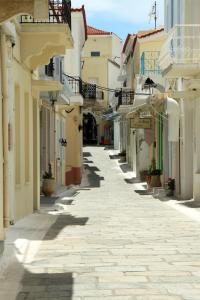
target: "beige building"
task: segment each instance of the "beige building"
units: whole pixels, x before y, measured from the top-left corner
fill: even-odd
[[[39,208],[40,200],[40,120],[39,116],[40,106],[40,92],[57,90],[60,84],[52,80],[45,80],[39,77],[38,67],[48,63],[50,59],[55,53],[59,55],[65,55],[66,48],[73,48],[73,41],[70,28],[71,24],[70,18],[71,12],[70,2],[66,1],[65,10],[52,6],[47,8],[47,1],[38,1],[37,0],[24,3],[20,8],[20,1],[14,1],[10,6],[10,1],[6,1],[2,6],[0,15],[1,21],[5,21],[1,25],[1,33],[0,50],[1,56],[0,65],[1,75],[0,88],[2,100],[0,108],[0,118],[3,124],[1,130],[3,138],[0,142],[0,145],[4,147],[0,149],[0,218],[0,240],[4,240],[4,228],[10,224]],[[27,15],[21,15],[20,12],[27,13]],[[12,7],[8,13],[8,7]],[[20,14],[15,18],[14,14]],[[36,22],[39,18],[40,22]],[[31,13],[35,18],[30,15]]]
[[[159,105],[153,107],[153,102],[150,103],[150,95],[154,95],[164,91],[165,84],[161,72],[158,61],[161,48],[165,40],[164,28],[158,28],[139,32],[133,35],[129,34],[124,44],[122,55],[121,74],[119,78],[122,82],[122,94],[118,104],[118,111],[122,117],[118,121],[120,128],[120,152],[125,151],[127,162],[134,172],[136,177],[139,177],[141,171],[148,170],[153,158],[156,159],[156,168],[163,170],[163,121],[159,111]],[[145,129],[146,124],[143,124],[144,120],[140,118],[140,114],[151,116],[150,119],[146,119],[150,125]],[[155,86],[148,86],[147,81],[154,81]]]
[[[72,96],[70,98],[69,104],[66,110],[66,121],[65,126],[67,145],[65,149],[65,154],[66,158],[65,163],[65,184],[68,185],[74,184],[77,185],[81,183],[82,173],[82,166],[83,162],[82,155],[83,125],[83,119],[82,121],[83,111],[83,98],[80,87],[81,83],[82,70],[81,53],[87,39],[87,29],[86,16],[84,6],[80,8],[72,8],[72,34],[74,41],[74,45],[73,49],[67,50],[65,57],[65,61],[64,70],[65,74],[71,77],[64,77],[67,78],[72,92]]]
[[[97,143],[108,144],[112,142],[113,138],[113,123],[102,119],[102,113],[106,111],[115,92],[110,92],[106,89],[116,89],[118,85],[117,79],[119,75],[120,67],[120,56],[122,48],[122,42],[120,38],[113,33],[101,30],[88,26],[87,29],[88,38],[85,44],[82,55],[82,77],[83,81],[90,84],[90,90],[85,90],[84,109],[84,126],[83,130],[84,140],[85,143]],[[104,87],[104,89],[102,89],[97,86]]]

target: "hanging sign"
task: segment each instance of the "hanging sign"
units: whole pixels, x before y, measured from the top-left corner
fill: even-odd
[[[135,119],[130,119],[130,126],[131,128],[142,129],[151,129],[151,118],[133,118]]]

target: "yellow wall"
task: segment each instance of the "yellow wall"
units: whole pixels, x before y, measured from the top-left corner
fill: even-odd
[[[20,218],[33,211],[33,101],[31,87],[31,73],[15,60],[14,59],[13,66],[13,81],[15,92],[18,90],[18,96],[16,92],[15,95],[14,109],[15,115],[15,133],[16,135],[14,140],[15,162],[16,162],[15,183],[14,215],[16,220]]]
[[[66,120],[65,124],[66,128],[66,137],[67,141],[66,154],[66,171],[70,171],[72,167],[78,168],[81,167],[82,163],[82,129],[80,132],[78,128],[79,124],[82,124],[82,117],[80,113],[80,109],[79,106],[74,106],[74,110],[66,116]]]
[[[82,79],[87,82],[89,82],[93,78],[97,80],[97,84],[101,86],[108,87],[108,59],[113,57],[112,56],[112,36],[88,36],[88,39],[85,44],[83,51],[82,59],[84,62],[83,70],[82,71]],[[100,57],[91,57],[91,52],[94,51],[100,51]],[[104,99],[105,103],[104,104],[106,105],[108,101],[108,95],[105,91],[104,94]]]

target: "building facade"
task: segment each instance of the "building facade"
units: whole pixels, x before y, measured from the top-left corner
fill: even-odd
[[[83,50],[82,57],[83,66],[82,71],[82,77],[83,81],[90,84],[90,88],[94,90],[94,97],[90,94],[86,95],[84,102],[83,137],[85,143],[108,144],[113,143],[113,122],[102,118],[102,116],[107,110],[109,108],[110,102],[114,95],[114,91],[118,86],[117,77],[118,79],[120,68],[120,57],[122,46],[122,40],[113,33],[101,30],[88,26],[87,29],[88,38]]]
[[[20,1],[12,2],[12,8],[8,13],[9,1],[7,1],[1,10],[1,40],[0,42],[1,52],[0,68],[1,72],[0,89],[2,100],[0,106],[1,131],[0,140],[0,181],[0,240],[4,240],[4,228],[12,224],[19,219],[39,208],[40,204],[40,106],[41,102],[40,93],[54,91],[61,88],[60,84],[52,80],[48,80],[40,77],[38,68],[42,65],[47,64],[52,56],[56,53],[58,55],[65,55],[66,48],[73,48],[73,41],[71,33],[71,1],[64,1],[57,3],[50,3],[46,1],[36,1],[24,2],[20,8]]]
[[[163,145],[164,141],[163,128],[163,119],[159,105],[153,103],[152,96],[164,91],[165,84],[162,76],[158,61],[160,50],[164,42],[165,38],[163,27],[155,30],[141,31],[133,35],[129,34],[124,44],[122,55],[122,63],[120,80],[122,81],[121,97],[118,101],[118,111],[122,117],[119,119],[120,129],[120,152],[126,152],[127,162],[135,174],[135,177],[139,178],[141,173],[147,172],[152,164],[152,160],[154,160],[157,168],[163,172]]]
[[[162,49],[160,59],[160,64],[163,75],[167,81],[167,90],[177,101],[180,111],[180,127],[179,140],[170,145],[171,164],[170,168],[172,176],[176,179],[176,194],[182,199],[192,199],[199,200],[200,196],[199,182],[199,132],[198,128],[199,116],[199,60],[198,56],[199,48],[199,30],[200,18],[198,13],[199,1],[165,1],[165,27],[167,34],[167,39]]]

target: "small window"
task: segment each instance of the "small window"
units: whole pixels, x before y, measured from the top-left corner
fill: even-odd
[[[93,57],[97,57],[100,56],[100,52],[98,51],[93,51],[92,53],[91,51],[91,56]]]

